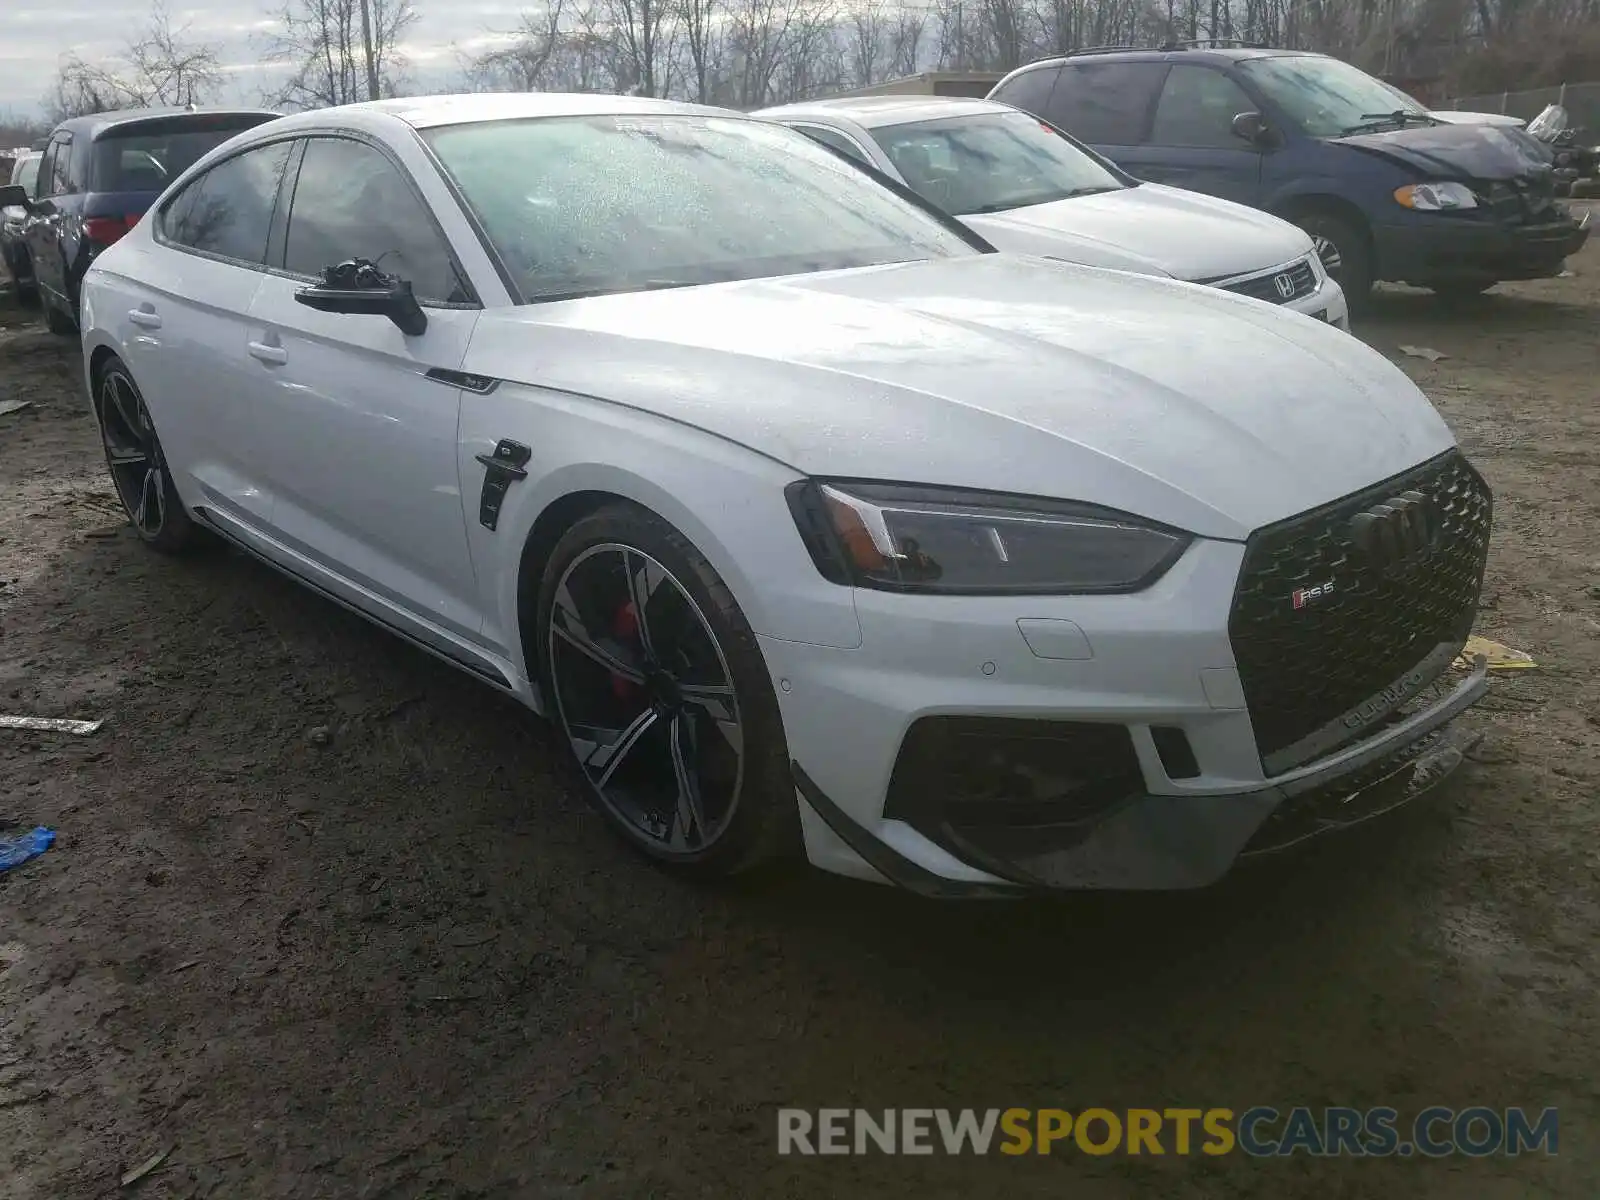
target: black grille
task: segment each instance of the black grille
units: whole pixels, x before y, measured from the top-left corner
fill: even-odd
[[[1317,290],[1316,276],[1308,260],[1303,260],[1281,271],[1228,285],[1224,290],[1276,304],[1291,302],[1312,294]],[[1278,283],[1279,279],[1288,279],[1288,292],[1281,290]]]
[[[1256,532],[1248,542],[1228,628],[1265,771],[1273,776],[1361,737],[1383,713],[1403,703],[1426,681],[1406,678],[1424,664],[1442,666],[1466,639],[1475,616],[1489,541],[1493,500],[1486,484],[1460,454],[1454,451],[1333,504]],[[1436,521],[1431,545],[1394,567],[1378,567],[1351,542],[1350,518],[1409,491],[1430,498]]]

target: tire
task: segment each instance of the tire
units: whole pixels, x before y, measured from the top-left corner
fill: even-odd
[[[192,553],[215,546],[215,540],[189,516],[179,497],[142,394],[122,361],[112,358],[96,372],[93,395],[94,409],[112,482],[124,510],[140,539],[156,551],[176,555]]]
[[[50,333],[63,337],[76,338],[80,335],[78,326],[72,318],[54,305],[49,298],[40,294],[45,324]]]
[[[1340,285],[1352,312],[1364,311],[1368,304],[1374,281],[1371,249],[1365,231],[1343,217],[1325,212],[1311,211],[1296,215],[1291,219],[1310,236],[1328,272]]]
[[[551,713],[591,801],[625,842],[659,865],[699,879],[729,876],[793,854],[799,843],[799,817],[782,723],[767,667],[746,619],[718,573],[683,535],[652,512],[619,502],[580,519],[560,538],[545,567],[529,640]]]

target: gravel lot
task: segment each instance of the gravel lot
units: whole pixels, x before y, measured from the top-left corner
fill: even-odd
[[[179,565],[144,552],[116,512],[70,350],[0,302],[0,398],[34,402],[0,423],[0,711],[109,718],[87,739],[0,732],[0,820],[58,827],[59,846],[0,881],[0,1195],[21,1200],[119,1195],[118,1173],[171,1150],[137,1189],[142,1197],[1013,1197],[1520,1198],[1600,1195],[1600,883],[1600,410],[1600,247],[1560,280],[1510,287],[1452,313],[1417,292],[1388,291],[1358,333],[1411,371],[1442,409],[1498,493],[1496,538],[1480,632],[1534,653],[1541,669],[1507,674],[1477,716],[1489,733],[1472,762],[1444,789],[1395,819],[1195,896],[1077,896],[1050,903],[935,905],[801,871],[714,891],[683,886],[635,861],[586,809],[543,727],[506,701],[241,557]],[[1263,1104],[1560,1106],[1562,1151],[1556,1158],[1331,1161],[1182,1158],[778,1158],[776,1106],[1229,1106]],[[1403,344],[1448,354],[1436,364],[1399,354]]]

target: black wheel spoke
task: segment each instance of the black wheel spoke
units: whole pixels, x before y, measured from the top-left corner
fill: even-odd
[[[708,829],[703,801],[696,773],[689,765],[694,755],[693,722],[682,713],[673,718],[669,727],[669,743],[676,788],[676,804],[670,841],[675,849],[690,849],[691,828],[696,842],[703,845],[707,840]]]
[[[596,743],[591,751],[582,757],[586,769],[593,771],[598,770],[599,774],[593,777],[596,786],[603,789],[609,784],[619,768],[639,744],[649,730],[654,727],[660,715],[655,708],[647,708],[625,728],[619,731],[612,731],[615,735],[612,740]]]
[[[618,652],[610,647],[616,643],[604,644],[591,634],[578,610],[569,587],[564,586],[557,591],[552,618],[551,632],[554,636],[617,676],[636,684],[643,682],[644,674],[638,667],[624,660]]]
[[[641,648],[647,659],[656,659],[657,653],[652,642],[648,616],[650,602],[666,575],[651,559],[644,556],[625,552],[624,561],[629,593]],[[656,570],[652,580],[652,566]]]
[[[115,447],[108,440],[106,449],[108,460],[112,467],[136,467],[146,465],[149,461],[149,455],[142,449],[127,449]]]

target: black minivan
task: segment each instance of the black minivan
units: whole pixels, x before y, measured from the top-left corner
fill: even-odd
[[[1274,212],[1308,231],[1354,310],[1378,279],[1412,283],[1448,296],[1476,295],[1500,281],[1554,276],[1588,238],[1588,218],[1578,221],[1554,198],[1552,162],[1541,144],[1518,128],[1444,123],[1400,91],[1341,60],[1310,53],[1233,46],[1225,47],[1093,50],[1042,60],[1010,73],[989,96],[1031,112],[1086,142],[1135,177],[1206,193]]]
[[[27,197],[23,239],[46,322],[53,333],[75,335],[81,279],[96,255],[130,230],[169,183],[210,150],[240,132],[276,118],[280,114],[258,109],[141,108],[68,119],[51,132],[32,191]]]

